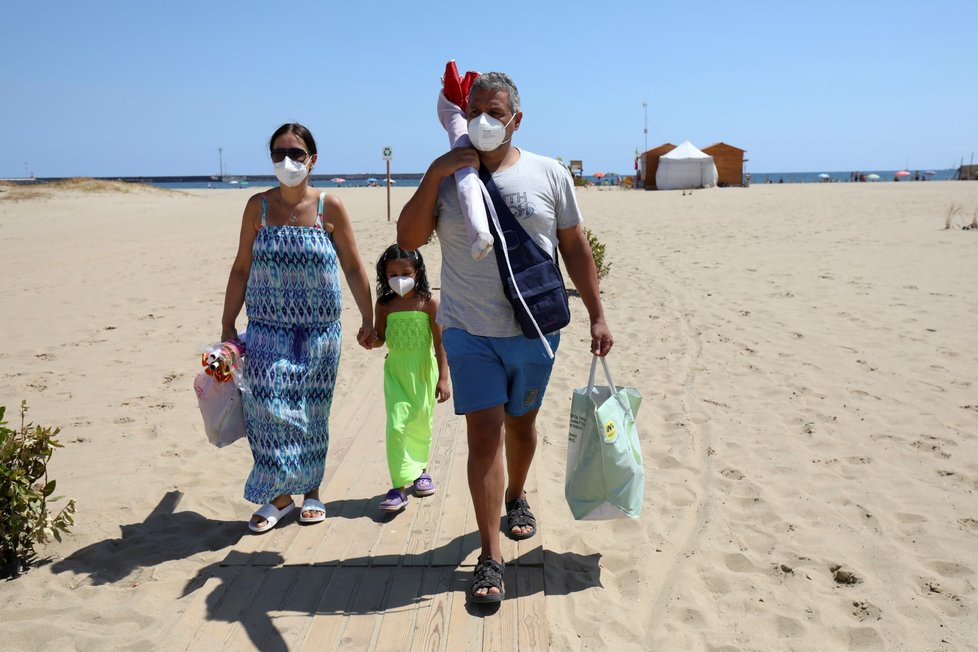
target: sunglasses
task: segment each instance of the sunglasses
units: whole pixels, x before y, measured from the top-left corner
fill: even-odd
[[[285,157],[287,157],[295,161],[300,162],[304,161],[308,154],[306,151],[300,148],[275,148],[271,150],[271,160],[276,163],[283,161]]]

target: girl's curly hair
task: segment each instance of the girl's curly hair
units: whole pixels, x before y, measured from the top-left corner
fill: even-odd
[[[407,260],[412,264],[415,270],[415,284],[414,288],[424,300],[430,300],[432,295],[426,273],[424,261],[419,250],[403,250],[396,244],[391,244],[381,256],[376,265],[377,273],[377,291],[378,303],[386,304],[398,295],[389,287],[386,266],[389,261],[402,259]]]

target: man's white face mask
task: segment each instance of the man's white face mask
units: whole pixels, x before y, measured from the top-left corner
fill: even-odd
[[[504,124],[499,120],[485,113],[483,113],[468,122],[467,130],[472,145],[477,149],[484,152],[488,152],[496,149],[506,142],[506,129],[515,117],[515,113],[508,123]]]

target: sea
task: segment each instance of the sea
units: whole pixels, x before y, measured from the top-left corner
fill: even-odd
[[[805,183],[852,182],[854,174],[863,176],[868,181],[882,182],[921,180],[951,180],[956,178],[957,168],[930,170],[907,170],[911,174],[898,176],[898,170],[819,171],[805,172],[750,172],[752,184],[767,183]],[[270,187],[278,184],[274,177],[266,175],[239,175],[234,177],[180,176],[152,177],[96,177],[102,180],[113,180],[149,184],[157,187],[173,189],[248,189],[254,187]],[[315,175],[310,178],[310,185],[320,188],[363,187],[385,187],[386,179],[383,175],[371,176],[360,173],[347,175],[343,174]],[[392,183],[399,187],[418,187],[422,178],[422,174],[403,173],[392,176]],[[593,185],[618,185],[624,176],[608,173],[601,177],[585,176]],[[61,178],[38,178],[34,179],[8,179],[15,182],[47,182],[64,180]]]

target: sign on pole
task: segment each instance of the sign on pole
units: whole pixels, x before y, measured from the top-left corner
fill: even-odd
[[[387,181],[386,185],[387,189],[387,221],[390,222],[391,208],[390,189],[391,185],[390,168],[390,162],[392,158],[392,149],[389,145],[383,148],[383,158],[386,162],[387,172]]]

